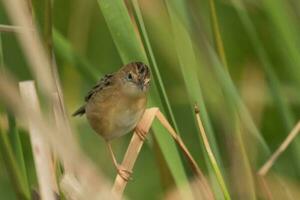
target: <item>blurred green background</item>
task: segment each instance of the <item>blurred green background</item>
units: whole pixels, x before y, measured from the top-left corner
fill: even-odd
[[[209,121],[204,124],[212,127],[210,139],[215,138],[215,142],[212,146],[227,186],[233,199],[247,199],[253,197],[247,189],[253,177],[272,152],[281,144],[300,117],[300,23],[300,4],[298,0],[275,1],[269,0],[173,0],[140,0],[138,3],[160,75],[154,75],[153,83],[156,87],[165,89],[179,133],[201,168],[208,175],[210,170],[196,124],[192,107],[194,102],[201,104],[205,103]],[[120,55],[124,48],[120,50],[113,35],[119,32],[111,28],[108,15],[96,0],[53,0],[52,12],[53,46],[66,105],[69,115],[83,103],[83,97],[103,74],[114,72],[122,66],[124,61]],[[134,169],[133,179],[126,188],[125,195],[132,199],[162,199],[174,183],[174,174],[168,172],[166,163],[161,151],[160,143],[151,135],[140,154]],[[85,117],[77,118],[69,118],[84,151],[112,182],[116,173],[103,140],[92,131]],[[282,185],[286,188],[300,188],[300,138],[296,139],[280,157],[271,171],[282,179]],[[33,79],[26,60],[15,34],[5,32],[1,34],[3,54],[6,69],[14,75],[19,81]],[[25,130],[21,129],[20,133],[23,146],[27,172],[32,188],[37,187],[29,140]],[[0,199],[17,199],[2,160],[0,160]],[[144,35],[131,1],[126,1],[127,8],[139,44],[144,46],[147,52]],[[42,36],[46,1],[33,0],[35,15]],[[119,161],[121,161],[132,134],[128,134],[112,143]],[[0,24],[11,24],[4,7],[0,2]],[[216,39],[216,33],[220,34],[224,49],[227,65],[219,54],[219,43]],[[252,135],[252,129],[247,126],[252,119],[262,139]],[[188,177],[192,178],[192,173],[186,161],[181,154],[181,161]],[[241,117],[245,111],[240,106],[241,101],[249,112],[251,119]],[[262,198],[256,184],[256,197]],[[269,148],[269,152],[262,147],[262,140]],[[163,99],[162,91],[158,90],[159,99]],[[163,85],[157,81],[157,77],[161,77]],[[217,30],[213,12],[218,21]],[[242,133],[242,144],[240,140],[238,131]],[[238,185],[240,181],[245,182],[245,186]],[[151,96],[158,93],[152,89]],[[150,58],[150,63],[153,72],[153,62]],[[251,177],[244,175],[249,172]],[[111,13],[118,17],[118,13]],[[169,114],[166,114],[173,123]],[[200,87],[202,91],[198,94]]]

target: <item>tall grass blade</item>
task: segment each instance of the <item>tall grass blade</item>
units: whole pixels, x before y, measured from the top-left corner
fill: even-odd
[[[199,83],[197,73],[197,67],[200,65],[197,62],[195,53],[193,47],[192,41],[188,31],[185,27],[189,25],[181,23],[184,21],[188,23],[188,16],[184,10],[185,7],[182,1],[176,1],[172,2],[166,1],[167,8],[170,16],[171,22],[177,54],[179,60],[179,64],[183,77],[185,84],[186,89],[188,93],[191,107],[191,111],[193,114],[193,106],[195,102],[199,102],[202,116],[204,123],[208,136],[210,142],[213,150],[216,156],[216,159],[219,165],[222,166],[222,161],[221,161],[219,152],[214,135],[214,134],[206,108],[202,93],[202,89]],[[206,159],[206,163],[210,173],[211,178],[214,183],[219,181],[215,177],[213,169],[210,164],[209,159],[206,154],[204,150],[203,151]],[[218,183],[218,185],[214,184],[215,194],[219,194],[219,186],[217,186],[222,184]],[[183,14],[180,15],[185,18],[180,18],[175,14],[179,12]]]
[[[142,14],[137,0],[131,0],[133,5],[135,16],[136,14],[137,21],[141,35],[142,40],[144,45],[145,45],[145,50],[151,66],[153,67],[154,76],[154,80],[156,81],[157,88],[161,98],[160,98],[163,104],[166,109],[167,114],[168,112],[168,117],[172,120],[172,124],[173,124],[177,132],[179,131],[178,128],[168,97],[166,93],[164,84],[155,58],[153,52],[144,22]]]
[[[123,62],[126,63],[133,61],[139,60],[148,63],[148,60],[139,40],[138,39],[128,13],[125,5],[122,0],[99,0],[98,2],[118,51],[120,55]],[[157,139],[158,143],[165,158],[172,175],[173,175],[175,182],[180,189],[182,197],[189,199],[192,195],[190,190],[183,185],[187,185],[188,181],[187,177],[185,173],[184,168],[174,142],[170,140],[167,134],[166,130],[164,130],[160,124],[154,123],[153,127],[154,134]],[[152,88],[150,101],[150,105],[158,107],[165,112],[165,110],[162,106],[162,102],[160,101],[157,89],[157,86],[153,83]]]
[[[221,188],[224,196],[224,199],[229,200],[231,199],[229,192],[226,185],[219,167],[213,152],[210,146],[202,121],[200,117],[200,113],[199,109],[197,105],[195,105],[195,109],[196,117],[201,136],[202,139],[206,150],[211,164],[215,173],[216,177]]]
[[[262,64],[263,69],[267,77],[269,89],[273,97],[274,102],[280,114],[281,119],[284,123],[285,130],[287,133],[291,130],[294,125],[296,121],[294,116],[280,87],[280,82],[271,65],[270,60],[257,34],[257,31],[247,12],[245,11],[245,7],[243,3],[239,1],[234,1],[234,5],[239,16],[247,32],[257,54]],[[296,143],[291,145],[293,149],[292,153],[295,158],[298,158],[298,155],[300,143],[296,141]],[[297,164],[298,170],[300,166],[299,159],[293,159]]]
[[[0,148],[5,166],[7,171],[10,176],[13,185],[16,192],[17,197],[20,199],[30,200],[31,198],[31,193],[29,189],[26,185],[26,181],[23,178],[20,170],[19,169],[16,159],[13,154],[13,151],[9,142],[8,135],[2,131],[1,124],[0,127]]]
[[[14,152],[16,158],[17,164],[18,162],[19,169],[21,173],[27,188],[30,190],[30,186],[29,186],[27,173],[25,159],[24,160],[23,147],[21,142],[20,133],[16,125],[16,121],[13,115],[8,111],[7,113],[9,124],[9,130],[8,130]]]
[[[67,39],[60,33],[55,29],[53,31],[53,42],[55,53],[65,61],[69,62],[70,63],[74,66],[75,66],[78,71],[86,78],[84,79],[91,82],[89,83],[94,83],[98,80],[101,75],[101,73],[94,68],[87,60],[83,58],[79,55],[72,49],[71,45]]]
[[[214,37],[215,42],[217,51],[219,55],[220,59],[224,66],[228,71],[228,66],[225,52],[222,38],[221,33],[219,26],[218,18],[215,4],[215,0],[209,0],[210,8],[210,12],[212,20],[212,26]]]
[[[17,162],[20,167],[21,174],[23,178],[25,184],[29,191],[30,190],[25,163],[23,151],[23,149],[19,133],[14,116],[11,114],[9,110],[7,110],[7,114],[9,126],[9,128],[8,133],[9,131],[9,137],[11,141],[13,149],[14,149],[14,153],[16,157]],[[5,73],[4,55],[3,52],[2,39],[1,32],[0,35],[0,73]]]
[[[276,34],[277,32],[280,38],[276,41],[279,49],[283,55],[289,69],[290,75],[298,85],[300,88],[300,78],[298,74],[300,73],[300,52],[299,48],[300,42],[299,37],[300,31],[299,27],[297,23],[297,19],[292,17],[293,15],[291,7],[290,9],[290,4],[286,1],[280,1],[265,0],[263,3],[266,12],[275,26]]]

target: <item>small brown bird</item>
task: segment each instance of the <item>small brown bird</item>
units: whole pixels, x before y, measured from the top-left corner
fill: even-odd
[[[150,81],[150,71],[147,65],[141,62],[133,62],[124,66],[118,71],[112,74],[105,75],[88,93],[85,99],[85,104],[76,111],[73,116],[81,115],[85,114],[92,128],[105,139],[112,157],[115,166],[118,170],[119,175],[127,181],[131,173],[121,167],[116,161],[110,142],[113,139],[128,133],[134,129],[141,118],[146,108],[147,98],[147,93]],[[144,139],[144,133],[140,130],[136,129],[137,135],[142,139]]]

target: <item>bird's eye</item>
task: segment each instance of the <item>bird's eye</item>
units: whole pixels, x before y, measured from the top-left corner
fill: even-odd
[[[131,73],[130,72],[127,76],[127,80],[132,80],[133,78]]]

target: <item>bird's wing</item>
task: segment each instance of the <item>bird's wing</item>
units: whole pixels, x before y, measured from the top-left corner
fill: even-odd
[[[98,82],[88,93],[85,97],[85,101],[88,102],[94,94],[98,93],[99,92],[105,88],[110,86],[112,82],[113,74],[108,74],[106,75],[98,81]]]

